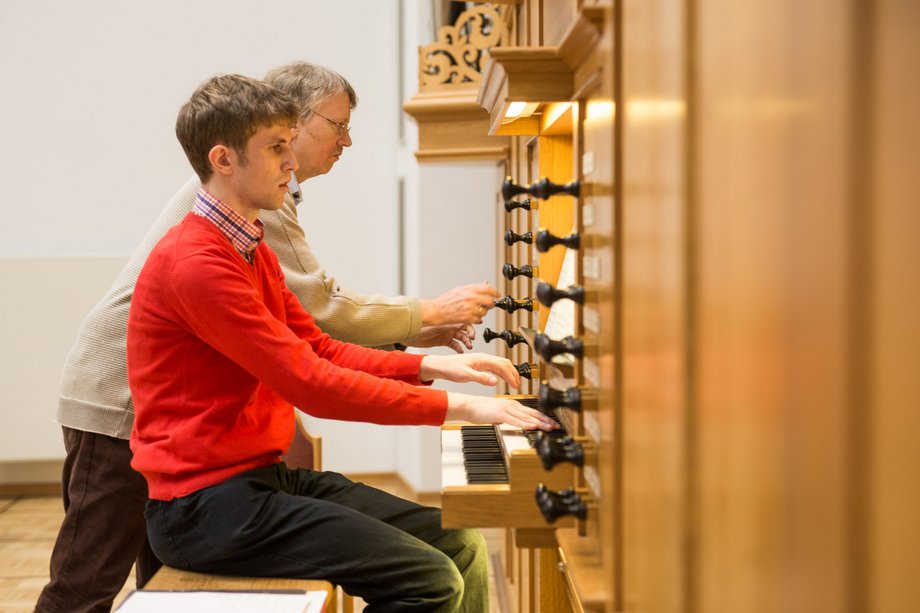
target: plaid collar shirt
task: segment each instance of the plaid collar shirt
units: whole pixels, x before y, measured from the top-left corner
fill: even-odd
[[[263,222],[257,219],[253,224],[226,204],[202,188],[199,189],[193,209],[194,214],[208,219],[212,222],[223,232],[246,261],[252,264],[254,252],[264,235]]]

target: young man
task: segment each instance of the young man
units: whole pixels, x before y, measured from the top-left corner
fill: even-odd
[[[150,499],[145,512],[151,548],[165,564],[210,573],[328,579],[367,601],[369,611],[488,611],[488,586],[485,544],[478,531],[440,529],[440,511],[402,500],[332,473],[288,469],[280,460],[294,434],[294,406],[321,417],[388,424],[440,425],[447,419],[551,429],[555,422],[538,412],[506,398],[447,393],[425,386],[435,379],[495,385],[498,377],[517,387],[521,379],[509,361],[485,354],[430,356],[381,351],[335,341],[321,331],[286,286],[275,255],[262,240],[260,212],[281,208],[291,171],[297,168],[289,134],[299,111],[287,97],[265,83],[232,75],[212,78],[196,90],[177,118],[177,135],[202,184],[192,213],[167,233],[150,254],[137,280],[128,323],[128,375],[137,413],[131,438],[132,466],[147,478]]]
[[[200,182],[195,175],[170,200],[106,295],[85,318],[64,369],[57,421],[61,424],[67,454],[63,474],[65,515],[51,559],[51,579],[39,598],[36,610],[41,613],[107,612],[137,560],[137,587],[142,587],[161,565],[147,545],[143,508],[147,498],[147,483],[129,464],[131,457],[128,441],[135,414],[127,379],[125,360],[125,340],[128,311],[137,277],[152,247],[193,208]],[[339,287],[325,272],[312,253],[298,220],[296,201],[287,193],[281,209],[263,212],[265,239],[278,256],[287,284],[322,329],[335,338],[368,346],[400,344],[415,346],[447,345],[460,352],[473,334],[470,324],[479,322],[496,298],[495,290],[485,284],[457,287],[432,300],[366,295]],[[348,130],[329,123],[325,116],[346,127],[358,99],[345,77],[323,67],[297,62],[272,70],[268,79],[298,102],[299,114],[293,144],[299,167],[295,174],[300,182],[329,171],[342,152],[352,144]]]

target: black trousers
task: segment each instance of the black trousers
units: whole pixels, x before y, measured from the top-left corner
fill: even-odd
[[[457,611],[489,611],[487,551],[483,537],[477,530],[442,530],[440,509],[424,507],[363,484],[353,482],[338,473],[290,469],[281,463],[246,472],[225,482],[170,501],[149,500],[146,513],[150,542],[158,557],[167,564],[184,569],[227,575],[287,577],[329,580],[368,602],[366,612]]]
[[[66,455],[63,472],[63,499],[65,516],[54,547],[50,564],[51,578],[39,597],[35,610],[44,613],[110,612],[114,599],[125,583],[136,560],[136,587],[142,588],[161,565],[147,543],[143,511],[148,496],[145,478],[130,467],[131,453],[128,441],[94,433],[63,427]]]

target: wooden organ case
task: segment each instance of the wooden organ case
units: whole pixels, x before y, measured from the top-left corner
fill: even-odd
[[[917,3],[833,0],[720,3],[714,0],[507,0],[479,6],[501,19],[479,65],[481,76],[456,87],[465,109],[479,108],[454,123],[416,98],[405,105],[431,140],[420,139],[419,159],[492,159],[509,179],[496,187],[496,222],[503,240],[497,247],[505,309],[486,336],[515,363],[536,374],[525,391],[544,408],[556,410],[570,441],[507,450],[508,483],[445,487],[442,500],[447,525],[505,528],[501,574],[519,611],[764,612],[906,612],[920,607],[920,584],[909,569],[920,567],[920,498],[914,485],[920,466],[920,377],[915,377],[920,285],[907,279],[905,262],[919,262],[920,174],[912,168],[920,143],[915,111],[920,95],[913,58],[920,56],[920,38],[908,32],[920,22]]]
[[[445,116],[434,118],[432,96],[473,97],[482,111],[477,128],[504,149],[501,155],[479,155],[479,159],[496,159],[505,169],[506,180],[497,187],[496,217],[501,239],[497,256],[502,272],[496,330],[485,329],[484,336],[529,376],[524,398],[557,415],[564,431],[538,439],[533,448],[519,445],[516,437],[500,436],[509,474],[506,483],[471,484],[445,476],[442,504],[445,527],[506,528],[502,575],[518,611],[613,611],[617,446],[614,414],[616,321],[615,284],[613,12],[605,7],[576,7],[576,2],[486,4],[461,16],[451,33],[480,26],[487,19],[493,43],[480,64],[481,77],[474,90],[465,82],[431,88],[424,85],[442,66],[425,59],[436,51],[422,49],[421,92],[404,106],[420,125],[419,161],[424,161],[452,146],[458,161],[476,156],[474,138],[427,140],[425,134],[447,135],[470,129],[458,115],[454,124]],[[444,448],[454,450],[459,439],[452,426],[445,426]]]

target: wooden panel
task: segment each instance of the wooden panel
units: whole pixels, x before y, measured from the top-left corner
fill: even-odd
[[[917,264],[920,260],[920,197],[920,177],[916,162],[920,146],[920,82],[916,64],[920,53],[920,4],[908,1],[886,0],[872,4],[875,8],[873,46],[866,78],[874,87],[870,125],[876,129],[868,148],[875,154],[870,166],[869,201],[860,208],[867,215],[868,227],[862,226],[874,254],[868,260],[871,295],[868,328],[872,335],[868,364],[870,391],[859,408],[867,423],[869,490],[866,494],[870,545],[864,552],[869,595],[865,609],[877,613],[905,613],[920,609],[920,589],[916,569],[920,567],[920,500],[917,484],[920,467],[920,445],[916,444],[920,427],[920,362],[917,355],[920,344],[920,284],[917,280]]]
[[[696,174],[697,230],[693,249],[698,255],[694,353],[699,386],[696,406],[698,522],[693,531],[698,544],[694,560],[695,608],[701,611],[848,611],[848,530],[852,528],[847,506],[848,456],[848,304],[853,292],[848,276],[850,139],[850,2],[825,0],[803,3],[791,0],[774,2],[698,2],[696,140],[691,151]]]
[[[575,0],[551,0],[544,2],[543,35],[543,44],[551,46],[559,44],[570,27],[575,20],[578,14],[577,5],[580,3]]]
[[[564,136],[539,136],[539,146],[540,154],[539,161],[538,180],[547,177],[555,183],[568,183],[576,178],[574,166],[571,134]],[[566,236],[573,230],[574,214],[574,199],[570,196],[555,196],[540,202],[539,215],[539,226],[558,236]],[[565,248],[556,247],[539,255],[540,278],[554,287],[557,283],[565,252]],[[549,310],[543,307],[539,312],[539,329],[544,329]]]
[[[682,611],[685,603],[686,481],[687,363],[686,221],[687,215],[685,156],[686,120],[685,77],[685,5],[678,0],[624,1],[622,8],[622,108],[617,109],[618,120],[622,122],[622,314],[623,540],[622,611],[663,612]]]

